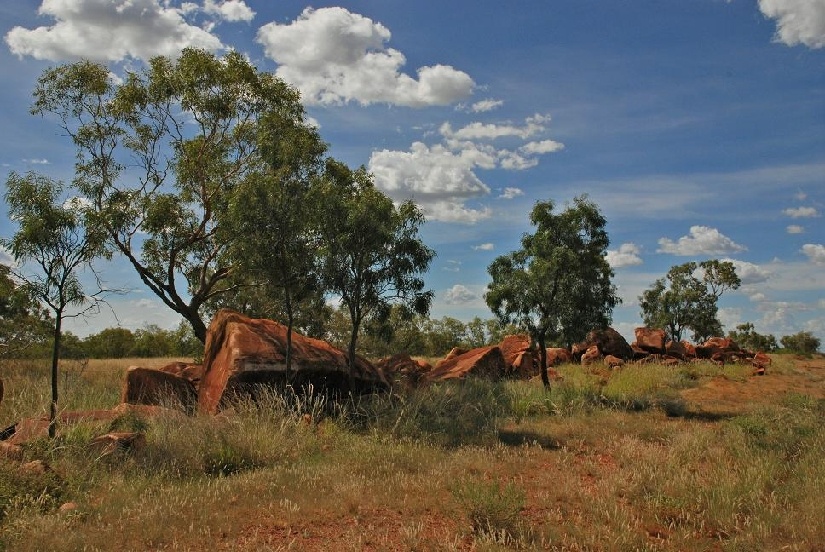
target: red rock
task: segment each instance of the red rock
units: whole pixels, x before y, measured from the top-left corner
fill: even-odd
[[[470,375],[492,379],[501,379],[507,374],[507,367],[500,348],[497,346],[477,348],[448,360],[440,362],[429,372],[424,377],[424,381],[428,382],[441,381],[451,379],[462,379]]]
[[[122,396],[122,403],[153,405],[173,405],[180,404],[186,411],[191,411],[197,403],[197,390],[192,382],[174,373],[155,369],[132,366],[127,369]]]
[[[612,328],[608,327],[603,329],[593,330],[587,334],[586,341],[588,344],[597,346],[601,355],[612,355],[624,359],[629,359],[633,357],[633,353],[632,349],[625,339],[619,332]]]
[[[595,362],[599,359],[601,355],[599,349],[597,345],[591,345],[584,353],[581,358],[581,363],[583,366],[591,364]]]
[[[98,451],[101,455],[110,454],[118,450],[138,450],[146,446],[146,442],[145,435],[138,432],[112,432],[97,437],[92,440],[89,446]]]
[[[624,360],[621,359],[612,355],[607,355],[604,359],[604,363],[611,369],[620,367],[624,365]]]
[[[538,374],[538,356],[532,345],[532,341],[528,335],[507,335],[498,346],[501,350],[502,355],[505,363],[508,376],[523,379],[528,379]]]
[[[427,363],[420,361],[413,360],[408,354],[401,353],[378,360],[374,365],[376,369],[380,370],[389,381],[399,382],[411,387],[415,386],[420,380],[423,374],[432,369]]]
[[[389,385],[382,373],[363,358],[357,356],[351,374],[348,367],[345,352],[325,342],[293,332],[291,353],[292,369],[290,374],[286,374],[286,326],[271,320],[250,318],[228,309],[222,309],[216,314],[208,328],[203,365],[205,370],[198,389],[198,405],[204,412],[217,412],[226,392],[233,393],[249,389],[250,384],[281,384],[290,383],[297,388],[311,385],[317,390],[340,392],[364,392],[389,389]]]
[[[764,373],[766,367],[771,365],[772,359],[766,354],[761,352],[755,354],[751,361],[752,365],[757,368],[762,368]]]
[[[695,347],[691,343],[684,341],[678,342],[672,341],[668,341],[666,345],[666,354],[684,361],[689,360],[696,357]]]
[[[661,329],[653,329],[645,327],[637,327],[634,331],[636,340],[635,343],[637,347],[650,353],[659,354],[664,354],[666,347],[665,339],[666,335],[665,331]]]
[[[565,348],[547,348],[547,361],[548,367],[556,366],[562,363],[569,363],[573,361],[573,357],[570,351]]]
[[[194,384],[196,388],[203,375],[204,369],[202,364],[196,364],[180,362],[174,362],[157,369],[160,371],[175,375],[189,381]]]

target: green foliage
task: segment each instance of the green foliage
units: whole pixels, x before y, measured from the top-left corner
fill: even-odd
[[[47,347],[47,342],[50,337],[52,324],[49,319],[48,312],[39,305],[36,298],[31,295],[32,289],[24,285],[12,276],[11,268],[0,263],[0,358],[19,358],[37,356]]]
[[[710,337],[722,335],[722,327],[717,317],[718,309],[718,300],[724,291],[739,288],[741,282],[732,263],[728,261],[709,260],[700,263],[690,262],[672,267],[664,278],[656,280],[652,286],[639,297],[643,320],[646,326],[665,329],[670,340],[681,341],[685,330],[692,329],[694,342],[702,342]]]
[[[542,359],[541,365],[546,366],[545,349],[547,340],[561,339],[569,343],[581,340],[589,330],[606,326],[609,322],[613,307],[620,301],[611,282],[613,272],[605,258],[609,240],[605,229],[606,221],[595,204],[582,196],[575,198],[573,206],[558,214],[553,213],[553,201],[537,202],[530,215],[531,224],[536,227],[535,233],[523,235],[521,249],[495,259],[487,269],[492,279],[485,297],[487,304],[503,324],[513,323],[527,330],[538,343]],[[546,370],[541,369],[544,385],[549,385]]]
[[[816,353],[821,345],[820,340],[814,336],[809,332],[803,331],[796,334],[784,336],[780,339],[780,342],[785,349],[798,354],[809,355]]]
[[[339,296],[351,322],[351,333],[347,349],[350,363],[354,359],[359,331],[367,319],[379,324],[388,318],[393,304],[400,304],[411,313],[427,314],[434,292],[424,290],[424,281],[421,275],[427,270],[435,253],[419,239],[419,230],[424,221],[423,214],[412,201],[406,201],[396,207],[392,200],[375,187],[371,177],[363,167],[355,171],[336,161],[328,160],[319,204],[323,206],[325,220],[322,226],[321,253],[325,286],[328,291]]]
[[[303,127],[304,112],[297,92],[271,73],[258,71],[240,52],[231,52],[220,58],[206,51],[186,48],[176,60],[154,57],[143,71],[129,72],[124,82],[115,84],[104,65],[83,61],[45,70],[38,81],[32,113],[55,116],[78,150],[74,188],[88,200],[87,227],[103,230],[110,246],[125,255],[148,288],[191,324],[196,336],[203,342],[206,331],[201,309],[210,298],[228,290],[231,260],[227,258],[228,241],[234,234],[221,231],[234,191],[261,176],[261,167],[292,168],[294,155],[305,155],[304,142],[295,140],[293,129]],[[177,289],[181,280],[186,282],[185,289]]]
[[[744,349],[757,352],[771,352],[776,350],[778,346],[775,336],[770,334],[763,335],[756,332],[752,323],[745,323],[736,326],[736,331],[728,331],[728,337]]]

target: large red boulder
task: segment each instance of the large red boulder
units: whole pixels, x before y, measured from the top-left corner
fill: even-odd
[[[666,349],[666,334],[664,330],[644,327],[638,327],[634,329],[635,337],[635,345],[639,348],[649,353],[658,354],[664,354]]]
[[[721,358],[723,361],[738,353],[742,352],[739,346],[731,338],[717,337],[711,337],[701,345],[695,347],[698,358],[707,359],[712,359],[717,360]]]
[[[528,379],[538,374],[538,354],[532,346],[532,342],[529,336],[521,334],[519,335],[507,335],[498,346],[501,350],[502,355],[505,363],[508,376],[521,379]]]
[[[121,399],[122,403],[150,405],[179,405],[189,411],[193,410],[197,402],[197,392],[195,384],[191,381],[181,376],[171,372],[155,369],[136,366],[130,366],[127,370]]]
[[[297,389],[311,385],[318,391],[337,393],[366,392],[389,389],[389,385],[383,374],[363,358],[357,357],[350,371],[345,352],[321,340],[304,336],[292,331],[291,370],[286,372],[286,326],[271,320],[250,318],[228,309],[222,309],[214,317],[207,332],[203,365],[204,371],[198,390],[198,405],[205,412],[217,412],[225,396],[252,390],[256,384],[277,385],[290,384]]]
[[[573,357],[570,351],[565,348],[547,348],[546,350],[548,367],[556,366],[563,363],[569,363],[573,361]]]
[[[465,353],[440,362],[429,372],[424,375],[423,382],[432,382],[453,379],[462,379],[470,375],[480,377],[497,380],[506,376],[508,371],[501,349],[497,346],[472,349]]]
[[[604,356],[611,355],[623,359],[629,359],[633,358],[633,350],[626,340],[619,332],[612,328],[608,327],[603,329],[593,330],[588,333],[585,341],[590,345],[595,345],[599,348],[599,353]]]
[[[596,345],[591,345],[584,353],[581,357],[581,365],[586,366],[592,364],[598,361],[602,356],[600,353],[599,347]]]
[[[414,387],[421,379],[424,374],[433,368],[425,362],[413,359],[408,354],[400,353],[389,357],[382,358],[375,362],[375,368],[381,371],[385,377],[395,385],[395,383],[400,383],[409,387]]]
[[[666,355],[677,358],[683,361],[687,361],[696,358],[696,349],[692,344],[686,341],[682,341],[678,342],[672,340],[667,342],[666,347]]]

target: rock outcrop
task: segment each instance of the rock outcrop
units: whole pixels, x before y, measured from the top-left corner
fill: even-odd
[[[345,352],[323,341],[292,332],[291,369],[287,374],[286,365],[286,326],[271,320],[250,318],[228,309],[222,309],[214,317],[208,329],[203,364],[204,371],[198,390],[198,404],[202,411],[214,413],[219,409],[223,401],[236,393],[244,394],[254,390],[256,384],[277,385],[291,384],[296,389],[312,385],[316,391],[338,393],[382,391],[389,388],[389,384],[381,372],[363,358],[357,356],[351,370],[348,366]]]
[[[188,411],[193,411],[197,403],[197,388],[194,382],[180,375],[182,370],[177,372],[173,369],[156,369],[132,366],[127,369],[123,389],[121,401],[128,404],[179,406]],[[184,365],[183,363],[174,363]]]
[[[634,345],[642,350],[652,354],[664,354],[666,347],[666,335],[665,331],[661,329],[642,327],[637,327],[634,332],[635,334],[635,340]]]
[[[440,362],[429,372],[424,375],[423,382],[427,383],[455,379],[462,379],[470,375],[496,380],[504,378],[508,370],[501,350],[498,346],[475,348],[465,353]]]

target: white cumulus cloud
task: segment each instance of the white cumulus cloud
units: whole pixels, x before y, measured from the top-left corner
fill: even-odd
[[[158,55],[176,57],[184,47],[198,47],[213,51],[224,47],[217,37],[205,30],[189,23],[184,18],[187,8],[171,8],[168,1],[152,0],[44,0],[37,12],[41,15],[54,19],[54,24],[30,29],[16,26],[6,34],[5,40],[13,54],[57,61],[85,58],[97,61],[118,61],[127,58],[146,59]]]
[[[478,295],[465,286],[460,284],[457,284],[445,292],[444,297],[445,303],[452,305],[468,303],[478,298]]]
[[[821,0],[759,0],[759,9],[766,17],[776,20],[777,27],[776,40],[789,46],[793,46],[801,44],[813,49],[825,46],[825,3]]]
[[[476,85],[469,75],[450,66],[441,65],[425,66],[417,69],[417,79],[401,72],[407,58],[399,51],[385,46],[392,34],[385,26],[366,17],[338,7],[316,9],[306,8],[296,20],[287,24],[272,22],[260,27],[256,39],[264,48],[266,55],[279,64],[276,74],[299,89],[305,102],[319,104],[340,104],[352,101],[362,104],[384,103],[416,107],[451,104],[469,96]]]
[[[453,222],[475,222],[490,216],[489,208],[472,208],[465,205],[467,201],[489,195],[490,189],[472,171],[480,162],[476,156],[453,152],[441,146],[431,147],[416,141],[408,152],[383,150],[372,153],[369,164],[369,170],[374,175],[376,184],[395,201],[414,199],[429,219]]]
[[[492,243],[484,243],[471,247],[475,250],[490,251],[494,249],[494,244]]]
[[[500,107],[504,104],[504,100],[485,99],[474,103],[470,106],[470,110],[475,113],[487,112],[491,111]]]
[[[825,245],[819,244],[806,244],[802,246],[801,251],[808,257],[810,261],[818,265],[825,264]]]
[[[690,235],[681,237],[675,242],[668,238],[660,238],[658,242],[660,246],[657,252],[682,256],[703,255],[720,255],[746,251],[746,247],[736,243],[731,239],[713,228],[697,225],[690,227]]]
[[[790,208],[782,210],[784,214],[792,218],[803,218],[814,217],[818,216],[818,212],[816,208],[810,207],[801,207],[797,208]]]
[[[620,268],[628,266],[635,266],[643,264],[643,262],[640,256],[641,250],[635,243],[625,243],[620,246],[618,250],[608,250],[606,257],[608,262],[612,268]]]
[[[250,22],[254,17],[256,13],[242,0],[228,0],[224,1],[204,0],[204,12],[211,15],[216,15],[229,22],[242,21]]]
[[[749,262],[737,260],[729,258],[722,259],[722,261],[733,263],[736,274],[740,278],[742,285],[750,285],[765,282],[771,277],[771,272],[755,264]]]
[[[499,198],[506,199],[512,199],[516,197],[524,195],[524,192],[520,188],[514,187],[505,187],[502,192]]]
[[[787,233],[790,234],[800,234],[804,233],[804,227],[803,227],[799,225],[789,225],[786,229]]]

